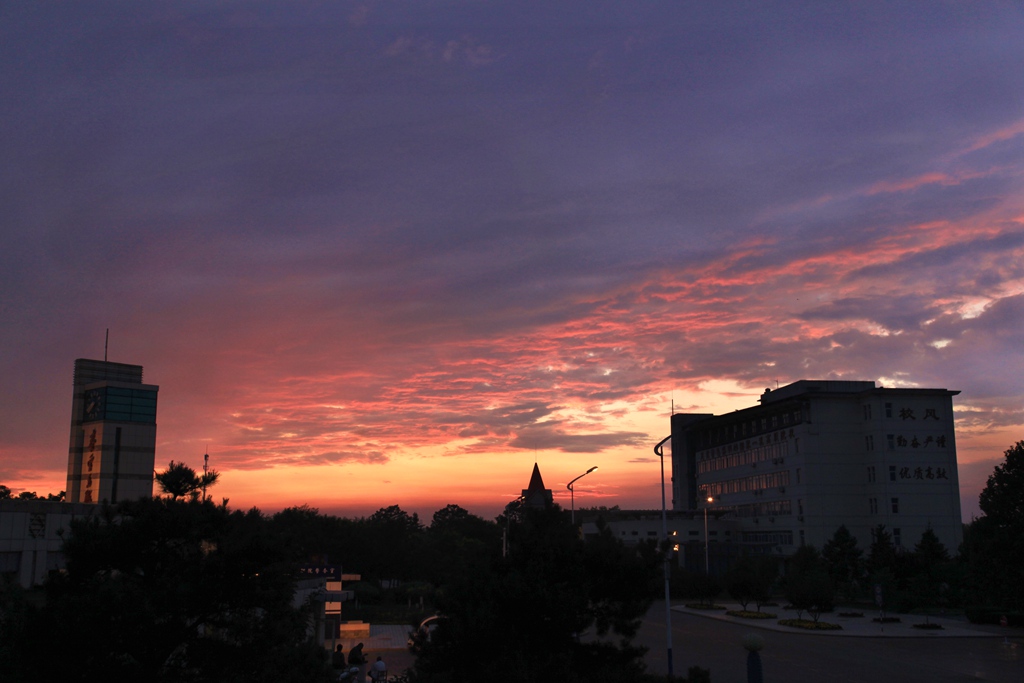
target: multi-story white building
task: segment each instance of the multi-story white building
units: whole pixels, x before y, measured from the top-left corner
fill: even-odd
[[[677,414],[672,416],[673,508],[682,511],[703,509],[729,513],[740,522],[741,543],[788,555],[804,543],[821,548],[842,524],[846,526],[866,552],[876,527],[884,524],[897,547],[912,548],[930,527],[952,554],[963,541],[953,417],[952,397],[960,392],[943,389],[886,389],[867,381],[822,381],[802,380],[775,390],[765,390],[759,405],[718,416],[707,414]]]

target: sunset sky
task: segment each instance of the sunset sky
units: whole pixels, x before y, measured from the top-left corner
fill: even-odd
[[[204,450],[222,477],[213,494],[239,508],[304,505],[355,517],[395,503],[426,518],[450,502],[490,518],[526,486],[535,461],[560,504],[570,505],[565,483],[595,465],[599,468],[576,484],[575,505],[660,508],[659,465],[651,447],[669,433],[670,411],[722,412],[753,405],[763,389],[802,379],[874,380],[887,387],[953,388],[964,517],[978,514],[977,497],[993,467],[1024,433],[1024,8],[1018,2],[544,2],[83,1],[0,6],[0,370],[3,378],[0,483],[45,494],[65,488],[74,359],[103,358],[105,329],[110,328],[109,360],[144,365],[146,382],[159,385],[157,468],[173,459],[201,469]]]

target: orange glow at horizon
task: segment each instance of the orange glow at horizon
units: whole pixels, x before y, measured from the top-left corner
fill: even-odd
[[[937,265],[910,280],[900,277],[897,264],[922,254],[996,236],[1003,225],[969,221],[910,224],[849,247],[798,251],[783,259],[771,254],[772,240],[750,240],[712,260],[649,272],[644,279],[562,303],[569,313],[524,329],[500,327],[476,334],[444,329],[428,316],[390,327],[364,311],[351,314],[367,325],[343,325],[339,335],[324,321],[322,334],[344,340],[343,353],[328,345],[300,355],[296,341],[257,324],[246,338],[247,322],[205,346],[208,351],[185,364],[173,357],[147,363],[147,378],[160,385],[157,469],[172,459],[194,464],[206,448],[222,478],[212,495],[229,498],[233,506],[274,509],[295,504],[366,513],[394,503],[428,512],[450,503],[494,512],[526,486],[534,458],[558,501],[566,497],[558,485],[596,464],[601,469],[578,489],[577,504],[659,507],[658,467],[650,448],[667,433],[670,403],[680,412],[722,412],[752,405],[763,387],[821,375],[869,379],[843,352],[849,346],[881,345],[905,332],[876,323],[870,306],[832,315],[833,307],[867,298],[926,297],[934,309],[931,321],[915,334],[922,354],[938,359],[961,348],[953,331],[929,338],[930,327],[954,329],[1024,290],[1024,283],[1008,275],[984,296],[957,294]],[[971,397],[963,396],[957,418],[961,465],[990,461],[1001,453],[989,427],[971,421]],[[28,488],[63,489],[63,473],[39,473],[7,484]],[[1013,266],[1000,252],[978,258],[977,271],[1007,271]],[[298,327],[308,310],[281,310],[281,328]],[[208,319],[193,320],[177,332],[185,339],[199,337]],[[886,377],[917,381],[886,365]],[[978,475],[963,476],[964,487],[977,487]],[[897,268],[895,276],[878,277],[878,268]],[[408,344],[422,336],[430,343]]]
[[[297,504],[357,517],[394,504],[425,517],[451,502],[490,518],[527,485],[535,461],[558,503],[569,503],[565,482],[597,465],[576,489],[576,507],[658,508],[661,502],[659,462],[651,448],[670,432],[670,412],[724,413],[755,405],[762,390],[809,378],[953,389],[963,517],[971,518],[988,474],[1024,427],[1024,118],[1018,105],[1024,88],[1024,15],[1014,3],[934,3],[926,19],[909,3],[790,4],[782,18],[772,5],[751,3],[742,14],[718,3],[619,3],[612,15],[590,3],[538,3],[527,13],[515,3],[361,3],[355,14],[343,3],[317,3],[289,13],[285,31],[276,6],[172,2],[97,12],[87,3],[6,3],[1,24],[6,136],[0,342],[7,424],[0,445],[0,485],[45,494],[65,489],[72,361],[107,356],[113,361],[143,366],[147,383],[158,385],[156,470],[173,460],[201,469],[204,451],[221,477],[211,496],[269,512]]]

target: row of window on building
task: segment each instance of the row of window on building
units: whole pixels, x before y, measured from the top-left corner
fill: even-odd
[[[762,473],[750,476],[703,484],[700,487],[704,497],[717,497],[724,494],[752,491],[756,492],[772,488],[778,488],[784,493],[784,487],[790,484],[790,474],[788,470]]]
[[[792,530],[758,530],[756,531],[744,531],[742,535],[742,539],[744,543],[773,545],[792,545],[794,537]],[[902,547],[902,536],[901,529],[897,527],[892,529],[892,541],[894,546],[898,547]],[[800,545],[805,545],[805,530],[798,530],[798,536]]]
[[[771,462],[775,464],[781,464],[789,453],[789,443],[785,441],[766,445],[753,445],[743,448],[719,447],[698,455],[697,473],[717,471],[734,467],[761,462]]]
[[[793,545],[794,532],[790,530],[765,529],[742,531],[741,537],[743,542],[752,544]],[[892,539],[894,546],[902,547],[902,537],[901,528],[895,526],[892,530]],[[675,531],[671,531],[670,536],[676,539],[674,549],[679,550],[679,544],[685,540]],[[700,540],[700,534],[698,530],[692,529],[688,531],[689,541]],[[717,541],[718,530],[709,530],[708,535],[708,541]],[[805,531],[801,529],[797,531],[800,545],[805,545]],[[654,538],[660,535],[658,531],[647,531],[647,537]],[[631,536],[639,536],[640,532],[636,529],[628,532]],[[727,537],[731,536],[731,532],[727,530],[723,533]],[[622,530],[621,535],[626,536],[628,531]]]
[[[661,532],[654,530],[648,530],[645,535],[649,538],[657,538]],[[691,529],[687,531],[689,537],[698,537],[701,533],[695,529]],[[641,536],[641,531],[633,529],[628,532],[629,536]],[[718,530],[711,530],[707,533],[716,540],[719,533]],[[668,534],[674,538],[679,539],[680,535],[677,530],[672,530]],[[728,538],[733,534],[730,530],[725,530],[722,534]],[[627,536],[627,530],[623,530],[619,533],[623,536]]]
[[[777,516],[788,516],[793,514],[793,506],[790,498],[777,500],[762,501],[732,505],[715,505],[713,509],[718,514],[724,513],[743,518],[755,518],[764,517],[771,518]],[[879,514],[879,499],[875,497],[868,498],[869,514],[875,515]],[[891,497],[889,508],[892,514],[900,514],[900,497]],[[801,517],[804,515],[803,503],[802,499],[797,499],[796,514]]]
[[[743,438],[794,424],[798,424],[801,420],[801,411],[799,409],[756,419],[758,418],[700,431],[700,446],[705,448],[714,445],[737,439]]]
[[[792,514],[792,502],[788,499],[764,501],[726,506],[715,506],[715,511],[729,513],[737,517],[748,518],[787,516]],[[798,514],[802,514],[802,503]]]

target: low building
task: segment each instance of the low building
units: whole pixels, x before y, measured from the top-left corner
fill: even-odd
[[[739,553],[742,533],[739,521],[721,511],[691,511],[666,511],[665,528],[678,564],[692,571],[709,571],[713,574],[723,573],[728,567],[730,559]],[[647,541],[659,542],[664,536],[661,510],[628,510],[611,509],[597,511],[591,510],[581,511],[583,537],[597,535],[602,528],[607,528],[613,536],[628,546]]]
[[[11,576],[25,589],[42,584],[51,572],[63,570],[65,566],[62,545],[73,519],[90,517],[99,513],[99,506],[89,504],[15,499],[0,501],[0,574]]]

